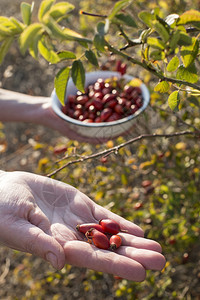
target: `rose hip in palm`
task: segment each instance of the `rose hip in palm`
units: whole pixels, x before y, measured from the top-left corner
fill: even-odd
[[[92,240],[95,246],[101,249],[107,250],[108,248],[109,250],[110,244],[108,237],[103,233],[93,228],[89,230],[85,234],[89,241]]]

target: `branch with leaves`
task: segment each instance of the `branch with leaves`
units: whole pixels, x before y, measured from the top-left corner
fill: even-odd
[[[198,61],[199,55],[200,11],[192,10],[187,11],[181,15],[173,14],[167,16],[163,18],[158,7],[151,12],[145,11],[138,12],[138,21],[132,17],[131,12],[134,8],[134,2],[129,0],[121,0],[116,2],[108,15],[91,14],[96,17],[97,22],[93,37],[87,38],[67,27],[65,20],[69,18],[74,8],[73,4],[66,2],[57,2],[54,0],[43,0],[40,5],[38,12],[38,22],[32,22],[32,15],[34,7],[34,3],[31,5],[22,1],[21,8],[22,22],[13,17],[8,18],[3,16],[0,17],[0,63],[2,62],[14,40],[18,40],[20,50],[23,55],[28,51],[33,58],[37,60],[40,55],[52,64],[67,63],[60,70],[55,77],[55,87],[58,97],[62,104],[64,103],[66,87],[70,76],[80,91],[84,92],[85,74],[86,70],[84,62],[86,61],[93,65],[95,68],[99,66],[99,61],[100,54],[107,54],[111,52],[122,58],[127,60],[134,65],[138,65],[151,73],[160,79],[155,87],[155,91],[168,94],[168,103],[170,108],[176,112],[179,108],[182,87],[188,94],[198,98],[200,94],[199,75],[196,65]],[[74,42],[79,44],[82,48],[82,53],[76,54],[68,49],[68,42]],[[115,34],[117,47],[109,42],[113,31],[120,34]],[[134,46],[140,51],[141,55],[135,54],[132,55]],[[123,38],[124,40],[124,47],[117,48]],[[90,12],[80,12],[83,14],[90,16]],[[133,40],[132,36],[137,36]]]

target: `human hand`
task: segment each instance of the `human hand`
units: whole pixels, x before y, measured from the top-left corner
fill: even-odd
[[[0,175],[0,189],[1,193],[0,208],[0,242],[11,248],[37,255],[48,261],[57,269],[61,269],[65,263],[116,275],[129,280],[137,281],[141,281],[145,279],[145,274],[147,269],[160,270],[165,266],[165,260],[162,254],[160,245],[155,241],[143,238],[143,232],[141,228],[104,208],[96,204],[85,195],[70,185],[48,178],[42,176],[24,172],[2,172]],[[120,233],[122,240],[122,246],[115,251],[102,250],[86,242],[83,235],[76,230],[76,224],[96,222],[103,218],[109,218],[113,219],[119,223],[121,229],[126,229],[129,233]]]

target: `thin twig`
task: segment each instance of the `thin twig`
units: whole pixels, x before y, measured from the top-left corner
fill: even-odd
[[[186,135],[196,135],[196,132],[188,131],[180,131],[182,132],[177,132],[170,134],[159,134],[153,133],[155,134],[146,134],[135,137],[125,142],[113,147],[109,149],[106,149],[102,151],[96,153],[90,154],[92,155],[83,156],[80,158],[79,159],[70,161],[65,164],[59,168],[48,174],[47,173],[47,177],[50,177],[56,174],[65,168],[71,165],[76,163],[80,163],[90,159],[97,158],[103,156],[107,156],[113,153],[118,153],[119,149],[120,149],[128,145],[138,141],[141,140],[145,139],[158,138],[158,137],[162,138],[169,138],[181,136]]]

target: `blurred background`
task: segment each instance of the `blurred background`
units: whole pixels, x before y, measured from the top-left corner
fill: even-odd
[[[188,137],[181,138],[144,140],[121,149],[118,153],[103,159],[97,159],[78,164],[72,165],[56,175],[55,178],[71,184],[85,193],[97,203],[136,223],[144,229],[146,237],[154,239],[161,243],[167,261],[165,269],[161,272],[147,271],[147,279],[142,283],[136,283],[114,277],[110,275],[85,269],[80,269],[67,265],[60,271],[56,271],[50,266],[39,258],[0,246],[0,299],[7,300],[51,299],[55,300],[76,299],[83,300],[144,299],[173,299],[200,300],[200,241],[199,237],[200,229],[200,164],[199,141]],[[165,96],[154,92],[153,88],[156,81],[147,71],[128,65],[127,73],[137,76],[145,82],[151,93],[151,104],[144,114],[137,120],[133,135],[119,138],[96,146],[69,140],[58,133],[39,125],[16,123],[0,124],[0,168],[7,171],[21,170],[45,175],[66,161],[58,163],[59,159],[65,154],[87,155],[104,149],[108,149],[139,134],[153,133],[156,128],[158,133],[168,133],[189,128],[167,109]],[[11,90],[37,96],[50,96],[54,85],[54,77],[58,70],[57,66],[49,64],[41,58],[37,62],[29,55],[21,56],[16,43],[10,50],[3,63],[0,67],[0,87]],[[68,21],[69,27],[81,33],[90,35],[94,28],[96,19],[78,15],[80,9],[90,12],[103,14],[108,12],[116,1],[101,0],[97,1],[85,0],[81,1],[68,1],[74,4],[76,8]],[[185,0],[167,1],[147,1],[134,1],[134,9],[131,13],[136,18],[138,12],[145,9],[150,11],[158,5],[164,17],[173,12],[180,14],[189,9],[200,9],[200,1]],[[21,20],[20,9],[20,1],[0,0],[0,14],[4,16],[14,16]],[[199,106],[190,106],[184,105],[181,112],[185,122],[196,126],[200,123]],[[110,61],[110,57],[102,57],[102,67],[112,69],[115,64],[115,60]],[[37,9],[41,1],[35,1],[33,20],[37,20]],[[62,153],[58,154],[59,147],[66,150]],[[69,44],[70,50],[77,46]],[[115,39],[115,33],[111,38]]]

